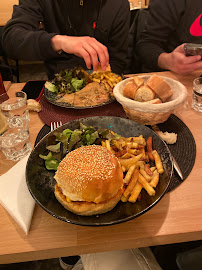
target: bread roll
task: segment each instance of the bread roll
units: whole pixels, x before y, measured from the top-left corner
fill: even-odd
[[[141,78],[137,76],[136,76],[132,78],[131,79],[125,86],[123,90],[123,95],[132,99],[135,99],[135,95],[138,88],[142,86],[144,84],[144,80]]]
[[[173,92],[171,89],[169,84],[164,80],[160,77],[158,75],[154,74],[147,80],[146,85],[151,88],[162,101],[163,102],[167,101],[167,100],[172,96]]]
[[[144,79],[141,78],[137,76],[135,76],[132,78],[134,82],[137,87],[138,88],[142,86],[143,84],[144,86]]]
[[[28,99],[27,102],[27,107],[29,111],[33,111],[40,112],[42,108],[41,107],[40,103],[37,101],[33,99]]]
[[[144,102],[146,103],[151,104],[159,104],[163,102],[158,98],[156,98],[149,101]]]
[[[136,85],[135,85],[133,80],[132,80],[128,82],[125,86],[123,90],[123,95],[126,97],[133,99],[135,98],[136,91],[137,89]]]
[[[144,85],[139,88],[138,89],[136,92],[135,96],[135,100],[140,102],[149,101],[153,99],[154,99],[155,95],[154,91],[150,88],[147,86]]]

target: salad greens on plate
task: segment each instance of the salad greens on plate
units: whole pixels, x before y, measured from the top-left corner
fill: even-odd
[[[121,137],[117,134],[112,132],[108,129],[98,128],[90,126],[86,126],[80,122],[80,128],[75,130],[65,129],[61,132],[57,131],[57,130],[53,132],[52,136],[48,137],[48,142],[46,148],[48,152],[46,155],[40,154],[40,158],[44,159],[45,163],[46,169],[51,170],[56,170],[60,162],[69,152],[82,146],[85,146],[95,144],[101,145],[101,140],[109,140]]]
[[[80,90],[87,85],[87,79],[88,81],[86,74],[84,70],[80,68],[76,68],[72,69],[66,69],[61,71],[60,73],[56,74],[52,82],[47,81],[45,84],[45,87],[50,91],[56,94],[69,94],[74,93]]]

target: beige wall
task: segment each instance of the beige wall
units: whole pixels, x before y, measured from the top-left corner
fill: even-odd
[[[141,7],[143,7],[148,6],[149,2],[149,0],[130,0],[128,1],[133,4],[131,5],[134,7],[140,7],[139,2],[143,3],[141,5]]]
[[[17,0],[0,0],[0,26],[1,26],[5,25],[7,21],[11,18],[13,10],[13,5],[17,4],[20,2]]]

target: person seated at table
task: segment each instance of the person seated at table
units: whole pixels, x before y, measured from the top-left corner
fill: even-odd
[[[49,78],[51,78],[62,69],[80,66],[85,68],[97,70],[99,62],[104,71],[110,62],[112,71],[121,74],[124,68],[127,52],[127,45],[130,17],[129,0],[109,0],[105,1],[101,0],[62,0],[58,1],[54,0],[21,0],[18,5],[14,6],[12,18],[5,24],[2,40],[4,49],[8,57],[28,61],[36,61],[40,60],[44,61],[47,68]]]
[[[141,34],[136,47],[136,52],[141,62],[141,72],[152,72],[156,71],[169,70],[179,74],[186,74],[202,68],[201,55],[189,56],[185,56],[184,49],[184,43],[202,43],[202,11],[201,0],[168,0],[152,0],[149,4],[149,8],[144,30]]]

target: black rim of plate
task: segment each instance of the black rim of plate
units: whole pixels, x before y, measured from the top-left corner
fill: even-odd
[[[29,157],[26,168],[26,179],[28,188],[35,201],[48,213],[56,218],[72,224],[87,226],[104,226],[117,224],[131,220],[145,213],[158,203],[160,201],[167,191],[173,174],[173,165],[171,159],[170,152],[166,144],[148,127],[142,125],[131,120],[117,117],[104,116],[102,117],[92,117],[84,118],[72,121],[57,129],[62,130],[67,127],[70,128],[77,123],[82,122],[85,124],[96,122],[98,126],[106,126],[106,120],[109,123],[113,123],[113,127],[109,124],[109,129],[110,127],[117,132],[115,123],[121,122],[122,127],[124,130],[124,125],[130,125],[131,130],[137,129],[137,133],[133,136],[139,136],[143,130],[147,137],[152,135],[155,143],[156,141],[159,145],[161,153],[158,153],[165,159],[167,168],[162,176],[160,181],[156,189],[156,194],[159,192],[158,196],[150,197],[143,189],[143,196],[141,201],[134,204],[129,202],[125,203],[119,202],[115,208],[104,214],[89,217],[79,216],[68,211],[56,200],[55,196],[52,197],[53,203],[51,201],[51,206],[44,205],[42,202],[44,198],[49,196],[47,193],[49,192],[54,194],[53,190],[49,190],[51,180],[53,183],[53,173],[48,172],[48,176],[44,185],[48,186],[47,190],[48,192],[41,193],[41,189],[43,188],[43,184],[37,187],[40,192],[39,197],[36,196],[35,190],[35,183],[31,183],[31,179],[33,179],[33,175],[40,175],[41,180],[45,169],[44,165],[38,168],[42,171],[38,171],[34,173],[29,173],[34,170],[35,164],[33,163],[34,157],[40,153],[35,153],[40,149],[45,145],[45,141],[51,133],[49,133],[40,141],[36,145]],[[52,210],[51,207],[55,207],[61,211],[63,215],[59,215]],[[139,211],[140,207],[144,210]],[[49,204],[50,200],[46,198]],[[130,214],[131,211],[136,213]],[[99,125],[101,121],[103,125]],[[163,179],[166,180],[164,184]],[[148,206],[144,206],[148,203]],[[126,217],[120,217],[124,215]],[[105,217],[107,221],[105,223]],[[55,186],[55,179],[54,184]]]

